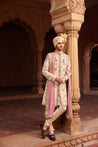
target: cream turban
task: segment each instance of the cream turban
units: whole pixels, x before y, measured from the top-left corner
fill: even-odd
[[[60,36],[56,36],[53,40],[53,44],[55,48],[56,46],[59,42],[64,42],[65,44],[67,36],[66,34],[61,34]]]

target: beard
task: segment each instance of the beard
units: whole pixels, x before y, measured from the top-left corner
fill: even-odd
[[[55,48],[59,51],[63,51],[63,48],[57,48],[59,47]]]

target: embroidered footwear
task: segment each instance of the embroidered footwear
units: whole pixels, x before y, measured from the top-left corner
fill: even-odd
[[[50,134],[52,135],[49,135],[49,139],[53,141],[57,140],[56,139],[54,134]]]
[[[49,139],[53,141],[57,140],[56,139],[54,134],[54,130],[52,122],[49,128]]]

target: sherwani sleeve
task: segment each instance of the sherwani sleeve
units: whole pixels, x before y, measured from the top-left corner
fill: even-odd
[[[46,77],[46,79],[54,82],[56,77],[55,78],[55,74],[54,76],[53,74],[49,72],[49,68],[50,60],[49,53],[46,57],[46,58],[44,62],[42,70],[42,74]]]
[[[66,82],[68,80],[68,76],[66,74],[72,75],[71,74],[70,70],[71,68],[70,57],[68,55],[68,62],[66,71],[65,76],[65,78]]]

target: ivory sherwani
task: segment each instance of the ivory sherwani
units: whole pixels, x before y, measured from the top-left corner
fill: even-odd
[[[48,53],[48,55],[47,55],[45,60],[44,63],[42,70],[42,74],[46,77],[47,80],[45,88],[45,91],[43,96],[42,105],[45,105],[46,107],[46,117],[49,117],[49,94],[53,93],[52,92],[51,83],[49,86],[49,81],[51,81],[54,85],[54,92],[53,94],[54,100],[53,100],[55,107],[59,105],[61,105],[65,107],[67,106],[67,96],[66,85],[66,81],[64,84],[60,84],[57,82],[55,82],[55,78],[58,77],[65,78],[65,81],[68,80],[68,76],[65,74],[70,73],[70,57],[64,53],[53,52],[53,53]],[[52,54],[53,54],[54,60],[54,72],[51,71],[52,67],[51,69],[52,63]],[[51,88],[50,92],[49,89],[49,88]]]

